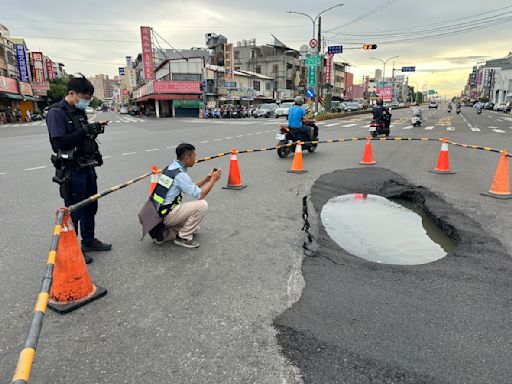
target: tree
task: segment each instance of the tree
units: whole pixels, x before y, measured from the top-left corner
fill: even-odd
[[[97,98],[98,97],[93,96],[91,100],[90,105],[93,108],[97,108],[98,106],[102,105],[103,101]]]

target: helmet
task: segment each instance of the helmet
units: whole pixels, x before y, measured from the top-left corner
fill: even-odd
[[[378,106],[383,106],[383,104],[384,104],[382,99],[378,99],[376,103]]]
[[[304,101],[302,97],[300,96],[296,96],[294,99],[294,103],[298,105],[303,105],[304,103]]]

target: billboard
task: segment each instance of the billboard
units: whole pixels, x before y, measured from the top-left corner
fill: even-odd
[[[53,63],[52,61],[48,59],[45,63],[46,64],[46,68],[47,80],[53,80],[54,78],[53,67]]]
[[[328,53],[325,63],[325,84],[328,84],[332,85],[332,81],[333,63],[333,58],[334,54],[330,53]]]
[[[31,55],[32,64],[33,68],[33,80],[37,82],[43,81],[45,80],[44,75],[43,59],[43,55],[42,52],[32,52]]]
[[[19,86],[20,94],[25,95],[33,96],[33,92],[30,84],[25,82],[19,82]]]
[[[229,81],[230,80],[234,80],[234,68],[232,58],[233,60],[233,44],[229,43],[225,43],[227,44],[224,44],[224,60],[225,74],[224,79]]]
[[[23,82],[29,82],[30,80],[29,74],[29,70],[25,48],[26,47],[22,44],[16,44],[15,47],[17,58],[17,62],[20,75],[20,80]]]
[[[128,68],[132,68],[132,57],[130,56],[126,56],[126,65]]]
[[[9,78],[2,76],[0,76],[0,92],[5,92],[18,94],[19,92],[18,81],[14,79]]]
[[[383,88],[376,88],[376,95],[384,101],[391,101],[392,99],[392,87],[385,87]]]
[[[140,26],[141,33],[142,53],[143,66],[144,78],[146,80],[155,80],[155,75],[154,70],[153,61],[152,40],[151,35],[152,32],[150,27]]]

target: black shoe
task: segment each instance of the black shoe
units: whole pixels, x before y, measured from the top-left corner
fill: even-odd
[[[83,253],[84,259],[86,264],[90,264],[93,260],[93,258],[86,253]]]
[[[85,252],[92,252],[96,251],[98,252],[103,251],[107,251],[111,250],[112,246],[111,244],[104,243],[99,240],[95,238],[91,242],[87,243],[82,242],[82,251]]]

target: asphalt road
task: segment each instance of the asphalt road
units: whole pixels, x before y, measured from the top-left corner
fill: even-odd
[[[69,315],[46,314],[31,383],[79,382],[84,383],[180,382],[187,383],[300,383],[300,373],[280,352],[272,322],[299,298],[304,284],[301,272],[302,254],[302,198],[321,174],[356,166],[362,155],[363,142],[321,145],[315,154],[304,154],[304,163],[309,172],[303,175],[287,174],[293,159],[280,160],[274,151],[239,156],[242,179],[249,187],[239,192],[215,188],[208,198],[210,210],[198,238],[201,248],[187,251],[170,244],[156,246],[147,239],[139,241],[141,231],[137,214],[146,196],[148,183],[142,182],[102,199],[97,220],[97,238],[114,243],[111,253],[97,255],[89,269],[96,283],[109,289],[108,296]],[[52,181],[49,144],[44,123],[36,122],[21,126],[0,126],[0,184],[3,197],[0,201],[0,272],[5,293],[0,298],[0,381],[5,382],[10,379],[25,337],[46,259],[55,208],[61,205],[56,185]],[[200,157],[230,150],[265,147],[275,144],[276,119],[254,119],[210,121],[194,119],[137,119],[102,112],[94,119],[113,121],[100,140],[105,163],[98,171],[100,190],[149,171],[151,165],[166,166],[174,157],[174,147],[183,141],[195,144]],[[447,202],[481,224],[489,234],[501,240],[508,251],[512,249],[509,235],[512,225],[508,212],[510,202],[491,199],[478,195],[489,188],[498,159],[496,154],[454,147],[450,148],[452,166],[458,173],[449,177],[427,173],[434,165],[441,145],[429,142],[374,142],[374,154],[379,165],[403,175],[412,182],[428,187],[445,198]],[[411,129],[409,111],[393,111],[392,137],[448,137],[455,142],[508,148],[512,140],[512,116],[486,111],[478,117],[473,109],[464,108],[461,115],[450,114],[441,106],[439,110],[426,111],[424,126]],[[364,115],[320,122],[321,139],[366,135],[370,118]],[[229,161],[228,157],[200,164],[190,171],[197,180],[215,167],[227,171],[219,184],[226,184]]]

